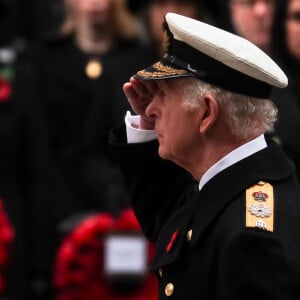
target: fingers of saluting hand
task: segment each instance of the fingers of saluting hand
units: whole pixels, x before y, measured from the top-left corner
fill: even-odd
[[[134,87],[139,94],[143,94],[145,98],[146,97],[151,97],[151,99],[157,90],[157,84],[152,80],[144,81],[138,80],[132,77],[130,78],[130,82]]]
[[[140,81],[132,77],[129,82],[125,83],[123,87],[124,92],[127,97],[129,103],[136,114],[140,115],[140,128],[145,129],[154,129],[154,125],[155,121],[150,117],[146,113],[148,105],[150,104],[154,97],[157,90],[157,86],[155,82],[151,80],[152,81]]]
[[[157,90],[157,86],[155,82],[151,80],[152,81],[141,81],[136,79],[132,77],[129,82],[128,82],[123,85],[123,89],[126,96],[133,110],[138,114],[145,116],[146,109],[147,107],[151,102]]]
[[[134,99],[138,98],[138,94],[133,86],[130,82],[126,82],[123,86],[123,90],[125,94],[129,101],[129,99]]]
[[[157,86],[154,81],[141,81],[131,77],[129,82],[125,83],[123,87],[124,92],[129,100],[136,100],[151,101],[157,89]]]

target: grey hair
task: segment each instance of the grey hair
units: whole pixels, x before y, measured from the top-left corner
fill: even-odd
[[[268,99],[261,99],[243,95],[228,91],[195,78],[187,78],[182,80],[183,96],[186,100],[185,106],[186,104],[187,109],[192,110],[198,108],[203,95],[207,93],[213,95],[218,103],[221,110],[224,114],[233,134],[238,138],[246,139],[251,137],[255,132],[272,132],[274,129],[274,125],[277,119],[278,109],[272,101]]]

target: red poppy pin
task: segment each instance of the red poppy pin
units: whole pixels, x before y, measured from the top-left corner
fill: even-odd
[[[167,253],[169,253],[172,249],[175,243],[179,233],[179,231],[177,228],[175,232],[174,231],[171,237],[170,241],[167,246],[166,249]]]

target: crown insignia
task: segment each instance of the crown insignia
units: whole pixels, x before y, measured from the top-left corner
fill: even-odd
[[[254,200],[262,202],[266,201],[268,199],[268,195],[267,194],[260,191],[256,192],[255,191],[252,195],[254,199]]]

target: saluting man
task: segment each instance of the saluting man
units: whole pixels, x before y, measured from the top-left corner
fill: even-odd
[[[136,115],[126,115],[125,126],[112,130],[111,142],[129,189],[136,215],[147,238],[156,242],[156,254],[152,268],[159,280],[159,299],[170,299],[267,300],[300,299],[300,190],[295,179],[294,167],[276,144],[266,140],[264,133],[271,131],[276,118],[277,110],[273,103],[268,99],[273,86],[284,88],[288,83],[286,76],[273,60],[249,41],[204,23],[169,12],[165,17],[164,57],[149,68],[138,72],[122,87]]]

